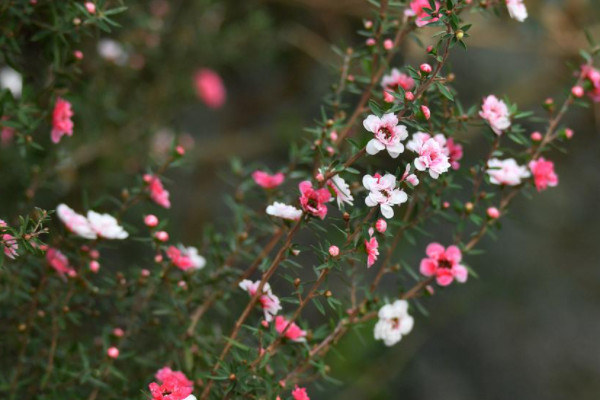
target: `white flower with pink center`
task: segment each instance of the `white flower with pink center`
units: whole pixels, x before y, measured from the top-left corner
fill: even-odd
[[[515,186],[520,184],[522,180],[529,177],[530,173],[525,166],[518,165],[516,161],[511,158],[503,160],[492,158],[487,163],[488,170],[486,171],[490,178],[490,182],[493,184],[502,185]]]
[[[126,239],[129,235],[113,216],[106,214],[101,214],[90,210],[87,214],[87,218],[92,229],[98,236],[107,239]]]
[[[382,340],[387,347],[392,346],[399,342],[402,338],[404,336],[411,332],[414,324],[414,319],[408,312],[408,302],[404,300],[396,300],[394,303],[385,305],[379,310],[378,315],[379,319],[374,329],[374,338],[377,340]]]
[[[398,125],[398,118],[392,113],[387,113],[380,118],[374,115],[370,115],[363,121],[363,125],[366,130],[374,134],[374,138],[369,141],[366,147],[366,152],[372,156],[383,150],[387,150],[389,154],[392,158],[397,158],[404,150],[404,145],[400,142],[408,137],[408,132],[406,127],[402,125]]]
[[[508,107],[504,102],[493,95],[488,95],[483,101],[482,109],[479,113],[480,117],[487,121],[492,129],[497,135],[501,135],[503,131],[509,128],[511,124],[510,117],[510,113]]]
[[[516,20],[519,22],[524,22],[528,15],[526,7],[522,0],[506,0],[507,9],[511,18]]]
[[[65,225],[69,231],[85,239],[97,239],[97,234],[91,227],[90,223],[86,217],[77,213],[67,205],[63,204],[59,204],[57,207],[56,212],[59,218]]]
[[[265,283],[262,290],[263,294],[259,298],[259,302],[262,308],[264,313],[265,319],[268,322],[272,321],[273,317],[282,309],[279,298],[272,293],[269,283]],[[251,297],[255,295],[257,291],[260,284],[260,281],[253,282],[246,279],[239,283],[239,287],[243,290],[247,292]]]
[[[351,193],[350,188],[346,181],[338,175],[334,175],[328,182],[328,186],[332,189],[335,194],[337,202],[339,208],[342,208],[343,204],[345,203],[351,206],[353,205],[353,197]]]
[[[431,177],[437,179],[443,173],[447,172],[451,166],[449,159],[449,150],[446,146],[446,138],[441,134],[437,134],[432,137],[428,133],[417,132],[407,144],[408,149],[418,154],[418,156],[414,161],[415,168],[420,171],[424,171],[428,170]]]
[[[393,205],[399,205],[407,201],[407,194],[396,187],[396,177],[390,173],[383,176],[376,174],[374,176],[366,175],[363,178],[363,186],[370,192],[365,201],[366,205],[370,207],[380,206],[381,212],[384,217],[388,219],[394,216]]]

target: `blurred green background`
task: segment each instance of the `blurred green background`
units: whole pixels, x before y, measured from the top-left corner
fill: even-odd
[[[119,193],[147,163],[159,161],[176,133],[189,148],[185,167],[167,174],[173,207],[170,216],[172,237],[185,243],[198,243],[206,223],[226,226],[230,218],[221,196],[233,188],[227,183],[230,157],[235,156],[247,163],[264,162],[273,169],[285,163],[290,142],[302,140],[302,129],[318,116],[321,99],[334,81],[337,60],[329,45],[361,45],[362,41],[354,32],[361,27],[361,18],[371,14],[366,0],[282,0],[154,1],[128,2],[129,10],[116,19],[124,26],[107,37],[120,42],[129,57],[121,66],[98,57],[95,38],[83,43],[82,72],[69,97],[77,111],[75,134],[56,154],[60,167],[47,173],[59,178],[60,186],[41,184],[35,201],[38,206],[52,209],[60,200],[77,207],[84,191],[92,199],[108,192]],[[429,301],[430,318],[418,316],[414,331],[394,348],[387,348],[372,339],[371,326],[345,338],[329,357],[333,377],[340,380],[340,385],[314,385],[311,399],[375,399],[464,400],[477,399],[600,399],[600,212],[600,137],[598,107],[572,112],[566,121],[576,131],[567,154],[554,154],[561,185],[529,200],[521,197],[505,220],[498,240],[484,239],[486,254],[466,260],[481,276],[462,286],[454,286]],[[457,88],[465,105],[477,103],[487,94],[507,95],[523,109],[539,109],[546,97],[561,99],[571,79],[567,62],[577,63],[577,49],[586,46],[582,28],[587,28],[600,40],[600,3],[591,0],[551,1],[526,0],[530,17],[523,25],[507,18],[474,14],[468,53],[457,49],[451,58]],[[194,96],[193,72],[205,66],[220,73],[227,89],[227,103],[219,110],[209,109]],[[487,145],[479,130],[468,134],[463,168],[471,164]],[[3,212],[18,214],[10,195],[29,189],[17,180],[4,177]],[[407,42],[397,65],[423,63],[425,54],[415,42]],[[32,50],[25,80],[35,79],[36,52]],[[404,257],[417,266],[424,242]],[[451,232],[432,226],[437,238],[448,241]],[[5,149],[1,152],[4,167],[17,155]],[[424,29],[421,37],[426,43],[435,30]],[[30,172],[13,170],[10,175]],[[544,128],[531,125],[530,131]]]

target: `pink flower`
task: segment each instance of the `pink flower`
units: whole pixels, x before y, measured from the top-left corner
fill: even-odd
[[[399,87],[403,88],[406,91],[411,90],[415,85],[413,78],[406,74],[400,72],[397,68],[393,68],[388,75],[385,75],[382,77],[381,84],[384,90],[384,98],[386,102],[394,102],[394,97],[388,92],[397,92]]]
[[[57,215],[62,222],[63,222],[69,231],[77,235],[86,239],[97,239],[97,233],[92,228],[88,219],[84,216],[75,212],[73,209],[64,204],[58,204],[56,211]]]
[[[418,154],[414,161],[415,168],[421,171],[429,170],[430,177],[437,179],[440,174],[447,172],[451,166],[448,155],[449,151],[446,139],[442,134],[437,134],[433,137],[426,133],[418,132],[413,135],[412,140],[407,143],[407,148],[412,151]]]
[[[118,358],[119,354],[119,349],[113,346],[114,347],[110,347],[107,351],[107,355],[111,358],[115,359]]]
[[[294,400],[310,400],[310,399],[305,388],[301,388],[296,385],[294,390],[291,393]]]
[[[114,328],[112,332],[114,336],[119,337],[123,337],[125,333],[123,329],[118,327],[116,328]]]
[[[278,202],[274,202],[274,203],[266,208],[266,213],[269,215],[280,218],[290,220],[298,220],[302,215],[302,211],[290,205],[287,205],[283,203]]]
[[[258,170],[252,173],[252,177],[257,184],[262,187],[266,189],[272,189],[282,184],[285,178],[284,174],[280,172],[272,175],[268,173],[263,171]]]
[[[8,233],[2,233],[2,238],[4,249],[4,254],[11,259],[15,259],[18,255],[17,251],[19,247],[16,240],[14,236]],[[4,228],[8,226],[7,225],[4,220],[0,220],[0,228]]]
[[[375,176],[365,175],[362,181],[364,187],[371,192],[369,194],[365,200],[365,204],[370,207],[380,206],[380,209],[383,216],[388,219],[394,216],[393,206],[402,204],[407,201],[408,197],[406,193],[396,187],[396,177],[391,174],[387,174],[382,177],[379,173],[374,175]]]
[[[46,252],[46,260],[52,268],[53,268],[60,274],[70,273],[70,271],[74,271],[70,266],[67,257],[63,253],[56,249],[52,248],[48,248]]]
[[[56,144],[59,143],[63,135],[72,136],[74,124],[71,118],[74,114],[72,108],[71,103],[59,97],[58,96],[53,112],[53,128],[51,132],[51,141]]]
[[[493,158],[488,161],[488,168],[487,173],[490,177],[490,181],[492,184],[513,186],[519,185],[524,178],[528,178],[530,174],[526,167],[518,165],[513,158],[502,160]]]
[[[506,0],[506,4],[510,17],[522,23],[528,16],[527,10],[525,4],[524,6],[523,0]]]
[[[420,267],[420,271],[423,275],[428,277],[435,276],[437,283],[441,286],[447,286],[451,284],[455,278],[460,283],[466,282],[468,277],[468,270],[460,263],[462,256],[460,249],[453,245],[445,248],[438,243],[432,243],[427,246],[426,251],[428,257],[421,260]]]
[[[398,125],[398,118],[392,113],[387,113],[380,118],[374,115],[370,115],[363,121],[363,125],[366,130],[374,134],[374,138],[369,141],[366,147],[366,152],[371,155],[375,155],[382,150],[386,149],[392,158],[396,158],[404,151],[404,147],[401,141],[407,138],[408,134],[406,126]]]
[[[327,208],[325,204],[327,202],[331,199],[330,191],[324,188],[314,190],[311,181],[304,181],[299,184],[299,189],[301,193],[300,200],[301,205],[304,211],[324,219],[327,213]]]
[[[287,319],[282,316],[277,316],[275,319],[275,327],[276,331],[280,334],[289,326],[287,330],[284,335],[284,337],[292,341],[297,342],[302,342],[306,341],[305,336],[306,336],[306,332],[293,322],[290,323]]]
[[[203,257],[198,254],[198,250],[194,247],[185,247],[181,246],[177,247],[173,246],[169,246],[166,251],[166,253],[169,258],[175,266],[182,270],[195,269],[202,269],[206,265],[206,261]]]
[[[268,281],[263,287],[262,292],[264,293],[259,298],[259,303],[264,313],[265,320],[268,322],[272,321],[273,317],[282,309],[279,298],[273,294]],[[246,279],[239,283],[239,287],[253,297],[256,293],[260,284],[260,281],[253,282]]]
[[[448,138],[446,142],[446,147],[448,150],[449,161],[451,165],[452,169],[457,170],[460,168],[459,160],[461,160],[463,156],[463,149],[462,145],[454,142],[453,138]]]
[[[547,189],[547,186],[554,187],[558,185],[558,177],[554,170],[554,162],[545,160],[542,156],[539,159],[531,161],[528,166],[531,171],[533,175],[536,188],[539,192],[543,190]]]
[[[422,27],[432,22],[438,21],[440,18],[430,18],[430,16],[425,9],[430,9],[429,0],[412,0],[410,4],[410,9],[405,9],[405,15],[410,16],[416,16],[415,24],[419,27]],[[436,10],[433,11],[439,11],[439,4],[440,3],[436,2]]]
[[[215,109],[220,108],[225,103],[226,95],[226,91],[221,78],[215,71],[208,69],[200,69],[195,75],[196,95],[209,107]]]
[[[377,240],[374,236],[369,239],[364,241],[367,255],[367,265],[369,269],[377,260],[379,253],[378,249],[379,245]]]
[[[506,104],[493,95],[488,95],[483,101],[482,109],[479,113],[480,117],[487,121],[492,129],[497,135],[501,135],[503,131],[509,128],[511,124],[509,110]]]
[[[171,207],[170,198],[169,200],[170,194],[164,187],[159,177],[148,174],[144,175],[144,180],[147,185],[147,189],[150,195],[150,198],[157,204],[162,207],[167,209]]]
[[[583,78],[588,80],[592,85],[592,89],[588,94],[591,99],[595,102],[600,102],[600,72],[591,66],[587,65],[582,65],[581,71]]]
[[[340,251],[338,246],[332,245],[331,244],[328,251],[331,257],[336,257],[338,256]]]
[[[190,396],[193,391],[193,382],[188,379],[181,371],[172,371],[169,367],[165,367],[158,371],[155,377],[161,384],[153,382],[149,386],[150,391],[152,396],[152,400],[183,400]]]

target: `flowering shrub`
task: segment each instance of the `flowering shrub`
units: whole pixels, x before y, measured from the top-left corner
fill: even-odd
[[[185,160],[186,148],[176,138],[161,158],[128,174],[130,185],[119,197],[82,199],[82,206],[72,208],[57,200],[45,210],[34,207],[38,188],[51,182],[65,154],[63,145],[81,135],[78,103],[74,101],[77,86],[72,78],[80,73],[78,65],[85,55],[76,47],[82,36],[119,25],[112,18],[126,9],[111,2],[66,2],[20,1],[0,6],[1,21],[15,33],[4,38],[0,101],[2,142],[21,151],[23,164],[47,156],[48,172],[28,173],[25,197],[18,200],[20,214],[1,214],[3,335],[1,392],[12,398],[137,398],[173,400],[240,398],[305,400],[314,395],[303,385],[329,374],[323,358],[349,330],[365,325],[386,346],[397,345],[420,321],[418,299],[448,294],[442,289],[456,281],[464,285],[479,265],[470,258],[481,238],[499,228],[499,221],[518,194],[547,190],[560,182],[549,152],[574,136],[561,122],[570,106],[600,100],[600,73],[593,67],[593,54],[583,51],[583,65],[575,71],[572,87],[561,101],[545,100],[541,114],[523,110],[500,94],[481,93],[482,102],[465,108],[458,99],[448,61],[450,51],[467,49],[470,12],[499,11],[523,23],[528,15],[522,0],[478,3],[464,0],[392,2],[378,2],[377,19],[364,21],[365,44],[340,51],[340,75],[315,126],[308,128],[307,142],[292,147],[289,163],[275,172],[240,166],[235,169],[240,181],[231,208],[241,222],[222,235],[209,232],[199,247],[174,242],[166,218],[154,215],[173,207],[165,172]],[[228,102],[224,81],[214,70],[203,68],[193,73],[192,91],[212,111]],[[431,221],[447,221],[448,236],[430,239],[420,263],[407,260],[397,250],[401,242],[415,243],[415,236],[425,233],[424,224]],[[418,66],[397,65],[395,56],[404,40],[435,35],[436,42],[422,51],[428,61]],[[30,39],[53,50],[40,55],[49,73],[43,85],[28,76],[22,53]],[[141,68],[142,61],[116,41],[98,40],[98,55],[107,62]],[[466,129],[475,129],[489,140],[489,154],[469,165],[462,159],[470,147],[461,138]],[[323,314],[320,321],[302,319],[308,305]],[[395,277],[396,292],[380,291],[381,280]],[[154,18],[160,19],[168,2],[152,2]],[[139,258],[126,261],[119,249],[133,247]],[[540,131],[527,136],[522,121],[538,124]],[[300,268],[314,271],[314,279],[300,278]],[[272,284],[278,276],[285,284]]]

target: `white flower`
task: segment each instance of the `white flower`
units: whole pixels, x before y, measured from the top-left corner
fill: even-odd
[[[524,22],[524,21],[528,16],[527,10],[525,5],[522,0],[506,0],[507,7],[510,17],[520,22]]]
[[[370,207],[380,206],[382,215],[388,219],[393,217],[394,213],[392,206],[401,204],[407,201],[407,196],[405,192],[396,188],[396,177],[390,173],[383,176],[376,174],[374,176],[366,175],[363,178],[363,186],[370,192],[365,201],[366,205]]]
[[[90,210],[87,214],[88,221],[93,231],[100,237],[107,239],[124,239],[128,237],[128,233],[119,225],[117,220],[112,216],[108,214],[100,214]]]
[[[385,305],[379,310],[378,314],[379,320],[375,326],[374,331],[374,338],[377,340],[383,340],[386,346],[392,346],[400,341],[403,335],[410,333],[414,324],[414,318],[408,314],[408,302],[404,300],[396,300],[394,303]]]
[[[126,64],[128,60],[129,56],[120,43],[111,39],[101,39],[97,45],[97,50],[100,56],[106,60],[114,63],[121,66]]]
[[[441,134],[437,134],[432,137],[427,133],[417,132],[407,144],[407,148],[412,151],[417,153],[418,157],[414,160],[414,164],[417,169],[421,171],[429,170],[429,175],[436,180],[440,174],[447,172],[451,166],[448,155],[450,150],[446,147],[446,138]]]
[[[374,138],[369,141],[366,147],[366,152],[371,155],[377,154],[380,151],[386,149],[392,158],[396,158],[404,151],[404,147],[401,141],[407,138],[408,134],[406,126],[398,125],[398,118],[392,113],[387,113],[380,118],[374,115],[369,115],[363,122],[364,128],[374,134]]]
[[[85,216],[77,213],[71,208],[64,204],[59,204],[56,210],[58,216],[60,220],[64,223],[68,230],[72,232],[77,235],[86,239],[97,239],[97,234],[92,228],[88,220]]]
[[[290,220],[297,220],[302,216],[302,211],[292,206],[283,203],[275,202],[266,208],[266,213],[272,216]]]
[[[268,322],[272,321],[273,317],[282,309],[279,298],[272,293],[271,288],[268,282],[263,286],[263,294],[259,298],[259,302],[262,308],[264,313],[265,319]],[[247,292],[250,296],[254,296],[256,293],[260,284],[260,281],[253,282],[249,280],[245,279],[239,283],[239,287],[243,290]]]
[[[183,400],[197,400],[197,399],[194,395],[190,395],[188,396]]]
[[[336,195],[337,203],[339,208],[341,208],[344,202],[352,206],[353,204],[353,197],[350,190],[349,185],[345,181],[345,180],[338,175],[334,175],[328,182],[328,186],[332,188]]]
[[[22,77],[20,73],[9,67],[5,67],[0,70],[0,89],[8,89],[12,93],[15,98],[20,98],[22,91]]]
[[[504,185],[515,186],[520,184],[522,179],[530,177],[530,173],[526,167],[518,165],[516,161],[512,158],[501,160],[493,158],[489,160],[487,165],[488,167],[487,173],[490,177],[490,182],[499,185]]]
[[[203,256],[199,255],[197,248],[190,246],[189,247],[179,246],[182,255],[189,258],[192,264],[191,268],[196,269],[200,269],[204,268],[206,264],[206,260]]]

